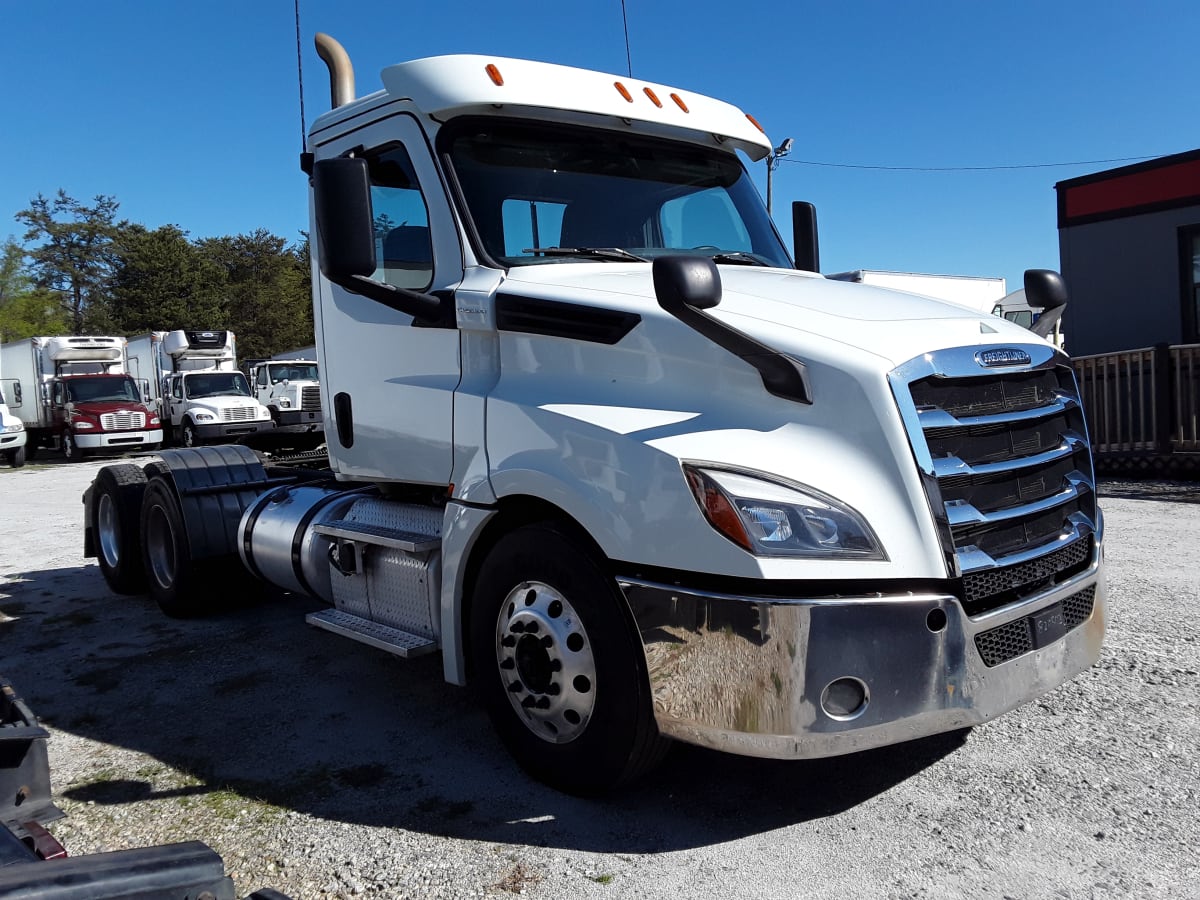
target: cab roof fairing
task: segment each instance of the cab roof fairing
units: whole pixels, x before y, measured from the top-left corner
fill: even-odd
[[[385,92],[376,92],[324,114],[314,122],[310,135],[313,145],[318,132],[339,121],[391,100],[410,100],[420,113],[442,120],[467,113],[494,113],[498,110],[554,111],[569,119],[580,113],[633,121],[717,137],[745,153],[754,162],[770,154],[773,145],[740,109],[728,103],[668,86],[567,66],[508,58],[477,55],[452,55],[421,59],[390,66],[381,72]],[[500,73],[502,84],[496,85],[487,71],[490,64]],[[627,100],[616,87],[617,81],[624,85],[633,101]],[[676,94],[687,108],[687,113],[671,98]],[[655,105],[646,89],[656,96],[661,106]]]

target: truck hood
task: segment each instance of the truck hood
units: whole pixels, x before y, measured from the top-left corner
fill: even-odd
[[[748,266],[718,266],[724,291],[720,305],[708,313],[778,350],[801,352],[813,343],[833,342],[883,358],[892,368],[926,352],[947,347],[1003,343],[1043,343],[1034,333],[996,316],[983,315],[960,306],[927,297],[860,284],[831,281],[813,273]],[[516,267],[510,270],[501,291],[662,315],[653,288],[649,264],[574,263]]]
[[[124,412],[143,413],[147,418],[156,414],[144,405],[126,401],[80,401],[69,404],[69,408],[75,412],[91,416]]]
[[[253,398],[245,395],[216,395],[197,398],[189,398],[187,402],[189,406],[219,410],[243,408],[249,407],[257,409],[261,408],[261,404]]]

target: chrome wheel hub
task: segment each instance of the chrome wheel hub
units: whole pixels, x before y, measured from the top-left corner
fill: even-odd
[[[120,562],[116,505],[110,493],[102,493],[98,502],[97,526],[100,549],[104,559],[110,569],[115,569]]]
[[[495,649],[500,676],[509,700],[519,717],[534,734],[551,743],[569,743],[584,731],[595,707],[596,669],[590,641],[579,615],[559,591],[541,582],[522,582],[511,591],[503,603],[497,620]]]

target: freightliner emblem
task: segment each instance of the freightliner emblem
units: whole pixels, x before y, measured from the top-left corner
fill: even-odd
[[[1026,365],[1031,365],[1032,361],[1030,355],[1022,350],[1011,348],[980,350],[975,357],[978,363],[984,367],[1000,367]]]

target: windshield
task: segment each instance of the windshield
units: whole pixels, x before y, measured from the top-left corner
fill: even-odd
[[[268,366],[271,384],[278,383],[285,380],[294,381],[318,381],[317,365],[313,363],[290,363],[288,364],[272,364]]]
[[[133,379],[127,376],[104,376],[64,380],[67,400],[75,403],[108,401],[141,403],[140,393]]]
[[[187,375],[185,380],[187,397],[193,399],[214,396],[234,395],[251,396],[247,380],[241,372],[207,372]]]
[[[681,253],[711,256],[720,262],[791,267],[791,263],[743,166],[734,153],[679,142],[589,128],[489,119],[467,119],[452,125],[442,138],[476,228],[489,255],[501,265],[545,264],[580,258],[616,261]]]

